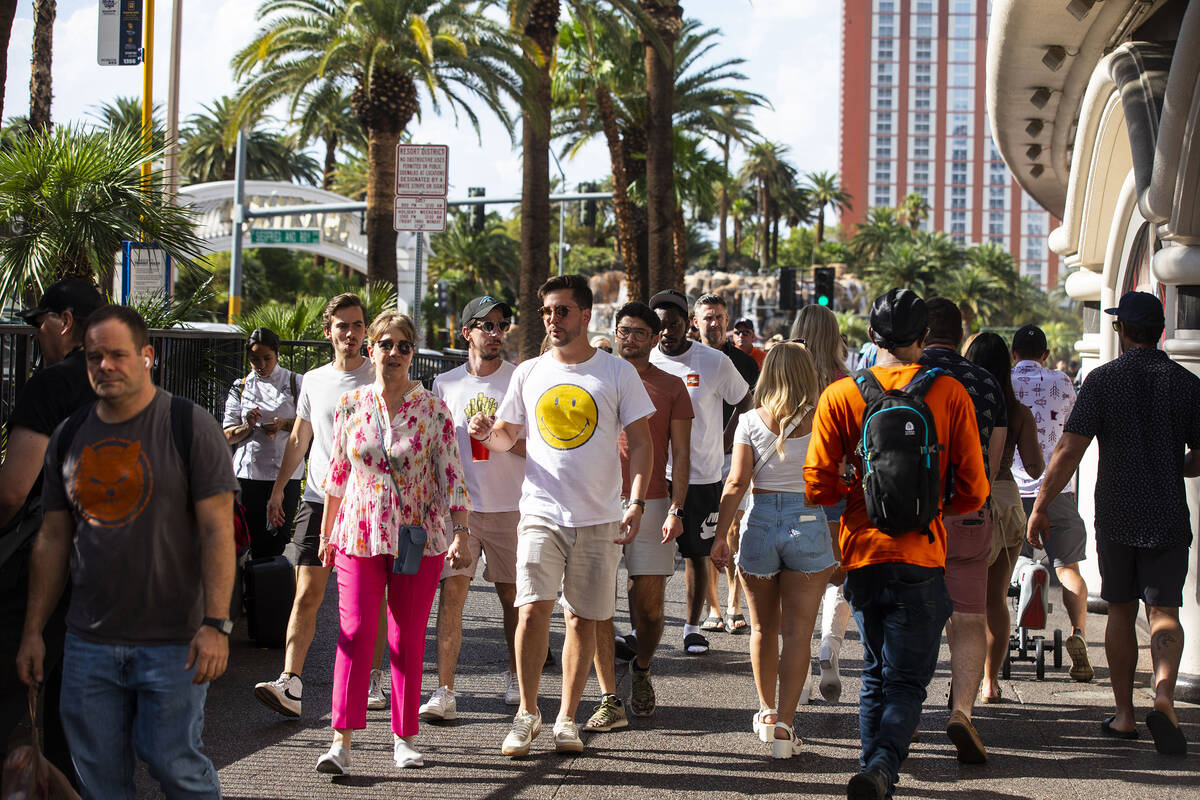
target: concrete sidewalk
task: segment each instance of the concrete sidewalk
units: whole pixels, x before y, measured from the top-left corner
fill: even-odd
[[[441,726],[423,724],[417,742],[427,767],[400,771],[392,765],[389,711],[369,712],[368,729],[354,735],[352,775],[332,780],[314,771],[315,760],[329,746],[332,666],[337,630],[335,582],[331,580],[305,676],[304,716],[287,721],[260,705],[251,694],[254,682],[274,678],[281,668],[282,652],[258,650],[248,643],[242,623],[233,636],[230,671],[210,688],[205,733],[206,750],[218,766],[225,798],[489,798],[770,797],[845,798],[845,782],[858,767],[857,696],[862,653],[852,624],[842,655],[843,695],[839,705],[816,702],[799,710],[795,727],[805,744],[803,754],[777,762],[751,732],[751,715],[757,709],[746,636],[711,635],[712,649],[707,656],[686,656],[680,648],[684,583],[680,571],[667,587],[668,629],[653,668],[659,710],[650,721],[631,718],[630,729],[585,736],[586,751],[577,757],[554,754],[549,730],[557,711],[560,668],[548,667],[543,679],[541,709],[545,726],[528,759],[510,760],[498,752],[515,710],[503,704],[501,672],[506,665],[498,602],[490,585],[477,580],[465,610],[463,650],[458,675],[458,723]],[[986,766],[962,766],[945,734],[949,655],[945,647],[920,726],[921,737],[904,765],[897,797],[987,800],[1006,798],[1114,800],[1121,798],[1200,798],[1200,709],[1183,704],[1178,712],[1193,753],[1183,760],[1158,756],[1143,724],[1139,742],[1116,741],[1102,736],[1098,723],[1112,711],[1102,643],[1105,618],[1093,616],[1088,637],[1097,677],[1089,685],[1072,682],[1065,667],[1055,671],[1048,661],[1045,681],[1035,681],[1033,664],[1017,663],[1003,686],[1005,703],[977,706],[975,720],[991,756]],[[1148,645],[1141,641],[1137,696],[1140,720],[1150,708]],[[433,623],[431,619],[422,700],[435,688]],[[599,696],[593,678],[578,715],[582,724]],[[550,641],[557,658],[562,644],[562,618],[555,618]],[[144,774],[139,777],[139,798],[162,796]],[[617,630],[628,630],[625,598],[618,602]],[[1064,613],[1056,607],[1051,624],[1069,630]],[[628,698],[628,677],[620,688]]]

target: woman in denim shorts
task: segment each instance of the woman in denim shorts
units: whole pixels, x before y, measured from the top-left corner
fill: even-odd
[[[764,743],[771,743],[773,756],[786,759],[799,751],[800,743],[793,730],[794,716],[809,669],[811,636],[824,589],[837,564],[823,508],[806,505],[803,476],[813,411],[822,387],[812,358],[804,344],[793,340],[775,346],[767,354],[755,391],[756,410],[740,417],[733,447],[731,470],[722,494],[717,530],[726,532],[745,493],[753,485],[748,512],[743,517],[737,565],[746,591],[752,620],[751,657],[760,706],[752,726]],[[717,537],[710,557],[722,569],[729,559],[730,547],[723,537]],[[778,649],[779,633],[783,638],[782,654]]]

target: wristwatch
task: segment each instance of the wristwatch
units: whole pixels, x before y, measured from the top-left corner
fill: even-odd
[[[462,531],[470,535],[470,530],[468,526],[459,524],[455,524],[452,529],[452,533],[456,533]]]
[[[227,636],[232,634],[234,628],[234,624],[231,619],[226,618],[222,619],[209,617],[202,618],[202,625],[212,627],[216,629]]]
[[[668,509],[668,514],[673,515],[681,519],[685,516],[683,508],[679,507],[672,507]]]
[[[641,507],[644,512],[646,505],[646,501],[643,499],[632,498],[628,500],[628,505],[635,505]]]

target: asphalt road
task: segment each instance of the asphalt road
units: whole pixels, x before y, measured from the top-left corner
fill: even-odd
[[[252,696],[253,683],[277,676],[282,664],[281,650],[258,650],[247,641],[243,622],[234,633],[229,672],[210,688],[204,737],[207,752],[217,765],[225,798],[614,798],[845,797],[845,781],[858,767],[857,699],[861,652],[852,624],[842,656],[844,691],[839,705],[817,701],[799,711],[795,728],[806,746],[791,760],[775,760],[749,729],[756,702],[746,636],[712,634],[712,650],[705,657],[686,656],[681,649],[683,583],[680,570],[668,586],[668,630],[653,666],[658,709],[652,720],[632,720],[629,729],[587,736],[585,753],[567,757],[553,752],[549,728],[556,714],[560,675],[557,665],[546,668],[540,709],[547,725],[528,758],[513,760],[499,754],[514,711],[502,703],[502,673],[506,660],[495,592],[480,580],[473,585],[464,616],[464,644],[458,675],[458,723],[422,726],[417,742],[427,766],[401,771],[392,764],[388,711],[369,712],[368,728],[354,737],[352,775],[333,779],[313,771],[316,759],[328,747],[332,666],[337,629],[335,581],[331,581],[306,671],[304,713],[299,720],[287,720],[262,707]],[[1045,681],[1036,681],[1032,664],[1014,664],[1011,679],[1003,682],[1005,703],[977,706],[975,721],[991,755],[986,766],[960,766],[945,733],[948,650],[930,687],[917,743],[904,765],[896,796],[945,800],[1028,798],[1115,800],[1122,798],[1200,798],[1200,708],[1182,704],[1178,712],[1193,753],[1182,760],[1158,756],[1143,724],[1141,741],[1119,742],[1100,735],[1099,722],[1110,713],[1111,696],[1102,645],[1104,617],[1094,615],[1088,635],[1096,677],[1090,685],[1072,682],[1064,669],[1047,668]],[[1140,718],[1150,707],[1148,645],[1142,637],[1137,696]],[[423,698],[435,687],[433,624],[430,620]],[[139,775],[139,799],[162,796],[144,773]],[[585,721],[599,694],[591,681],[578,717]],[[562,616],[554,620],[550,642],[556,654],[562,649]],[[625,598],[618,602],[617,628],[628,629]],[[1056,607],[1051,624],[1067,629],[1065,614]],[[628,697],[628,677],[620,689]]]

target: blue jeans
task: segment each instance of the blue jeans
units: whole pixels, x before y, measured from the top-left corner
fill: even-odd
[[[741,538],[736,563],[744,573],[762,578],[773,578],[782,570],[815,573],[825,570],[836,563],[825,514],[821,507],[807,505],[803,491],[749,494],[749,507],[742,521]]]
[[[200,750],[207,685],[192,685],[194,670],[185,670],[189,645],[129,646],[94,643],[68,633],[66,639],[61,716],[84,799],[135,799],[134,775],[135,751],[161,785],[168,800],[179,798],[220,799],[219,781],[212,763]]]
[[[918,724],[927,686],[936,670],[942,631],[953,607],[942,569],[890,562],[852,570],[848,572],[843,593],[852,606],[864,647],[864,669],[861,682],[860,707],[861,767],[882,769],[889,779],[889,796],[898,779],[900,763],[906,758],[913,733]]]

